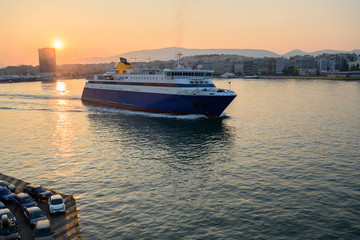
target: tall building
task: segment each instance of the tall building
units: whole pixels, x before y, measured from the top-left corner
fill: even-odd
[[[281,57],[283,58],[277,58],[276,61],[276,74],[283,74],[283,70],[288,68],[289,66],[289,60],[285,58]]]
[[[56,55],[55,48],[41,48],[43,49],[38,49],[39,57],[39,67],[40,73],[55,73],[56,71]]]

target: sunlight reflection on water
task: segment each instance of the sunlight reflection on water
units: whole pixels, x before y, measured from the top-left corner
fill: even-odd
[[[57,81],[56,84],[56,94],[62,96],[66,95],[70,92],[67,90],[67,86],[66,83],[61,81]]]
[[[281,238],[285,239],[330,238],[355,239],[359,231],[358,222],[360,187],[359,183],[360,101],[360,87],[358,82],[282,80],[253,80],[233,79],[230,87],[239,95],[227,109],[224,117],[213,119],[195,116],[178,116],[137,112],[90,104],[84,104],[79,100],[85,80],[67,80],[50,83],[30,83],[2,84],[0,90],[0,138],[1,170],[6,174],[68,194],[74,194],[78,205],[83,239],[119,238],[136,239],[218,239]],[[215,80],[217,87],[229,88],[227,81]]]

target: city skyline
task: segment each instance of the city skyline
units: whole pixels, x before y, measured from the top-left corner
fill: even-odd
[[[360,34],[357,30],[357,23],[360,19],[357,11],[360,7],[360,2],[353,0],[338,1],[334,0],[328,1],[320,0],[315,2],[307,0],[299,2],[278,0],[279,1],[246,1],[224,0],[173,1],[157,0],[153,1],[137,0],[129,2],[117,1],[65,1],[54,3],[39,0],[29,2],[25,1],[5,2],[0,2],[0,22],[2,33],[0,40],[0,64],[11,65],[25,64],[38,65],[37,49],[47,47],[53,47],[54,41],[59,41],[64,45],[57,50],[57,60],[59,64],[71,63],[81,58],[106,57],[132,51],[148,49],[156,49],[175,46],[177,47],[205,49],[209,48],[226,49],[262,49],[284,54],[295,49],[300,49],[307,52],[328,49],[350,51],[359,48]]]

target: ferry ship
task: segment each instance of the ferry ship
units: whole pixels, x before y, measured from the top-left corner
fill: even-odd
[[[204,115],[208,117],[219,117],[237,95],[234,91],[223,89],[218,89],[214,84],[212,80],[213,71],[209,70],[195,69],[187,69],[179,67],[179,69],[136,69],[124,58],[120,58],[120,61],[115,68],[103,74],[94,76],[94,79],[88,79],[85,85],[81,98],[83,101],[109,105],[134,110],[161,113],[167,113],[179,115],[187,115],[191,114],[200,115]]]

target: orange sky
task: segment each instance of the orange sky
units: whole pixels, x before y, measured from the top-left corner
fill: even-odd
[[[37,48],[52,47],[55,40],[63,41],[63,47],[57,50],[57,64],[71,63],[80,58],[99,56],[104,57],[117,55],[126,52],[138,50],[162,48],[172,46],[190,48],[218,48],[263,49],[283,54],[294,49],[300,49],[307,52],[327,49],[344,50],[348,51],[360,48],[359,14],[360,0],[210,0],[134,0],[129,1],[119,0],[63,0],[59,1],[37,0],[26,0],[0,1],[0,64],[11,65],[25,64],[38,65]]]

